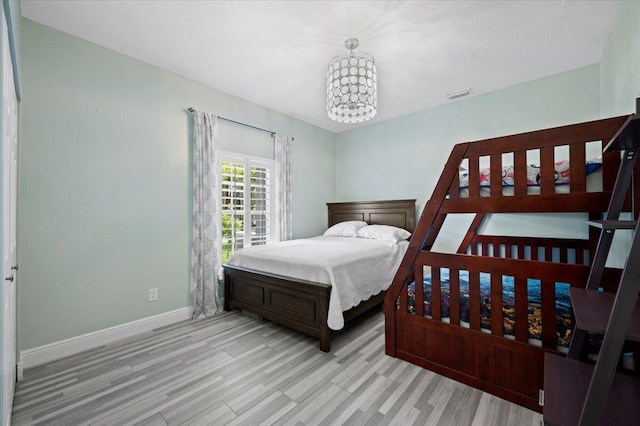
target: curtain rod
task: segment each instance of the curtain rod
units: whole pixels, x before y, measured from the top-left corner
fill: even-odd
[[[233,123],[251,128],[269,133],[270,133],[272,137],[274,136],[276,132],[274,131],[268,130],[244,123],[219,116],[215,116],[219,119]],[[190,113],[194,113],[195,109],[189,106],[188,111]]]

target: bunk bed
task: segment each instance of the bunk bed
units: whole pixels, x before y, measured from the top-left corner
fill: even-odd
[[[539,412],[539,392],[543,387],[544,353],[548,352],[561,353],[567,349],[574,320],[567,294],[570,287],[584,287],[589,275],[589,265],[598,240],[598,232],[589,231],[585,220],[585,239],[484,235],[480,231],[487,218],[500,213],[585,213],[585,219],[598,220],[607,209],[620,163],[620,153],[602,153],[602,149],[628,117],[624,116],[455,145],[430,199],[426,203],[404,258],[387,293],[385,301],[385,347],[388,355],[400,358]],[[431,250],[448,215],[460,213],[475,215],[456,253],[439,253]],[[595,178],[589,173],[589,150],[600,140],[601,167]],[[539,158],[537,180],[527,179],[530,153]],[[505,184],[502,171],[505,166],[509,167],[512,180]],[[566,178],[558,182],[558,164],[565,168]],[[482,173],[482,162],[490,166],[491,173]],[[607,274],[615,276],[620,270],[607,269]]]
[[[307,280],[275,273],[250,265],[239,266],[231,264],[223,264],[225,288],[224,310],[228,311],[233,308],[241,309],[319,339],[320,349],[325,352],[330,351],[331,330],[328,323],[332,287],[330,283]],[[410,200],[392,200],[328,203],[328,227],[347,221],[362,221],[372,224],[393,226],[413,232],[416,223],[415,204],[416,199]],[[345,323],[353,320],[362,314],[383,303],[385,296],[385,290],[341,313]]]

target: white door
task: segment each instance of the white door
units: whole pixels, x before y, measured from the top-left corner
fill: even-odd
[[[2,376],[2,416],[1,423],[6,426],[10,423],[16,377],[16,284],[17,274],[16,251],[17,187],[17,102],[13,78],[6,23],[2,15],[2,37],[3,41],[2,52],[2,150],[2,253],[2,331],[2,351],[0,355]]]

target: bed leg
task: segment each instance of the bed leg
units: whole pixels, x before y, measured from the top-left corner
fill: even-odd
[[[385,311],[385,354],[392,357],[396,357],[395,334],[395,312],[391,314],[387,314]]]
[[[324,352],[329,352],[330,350],[330,334],[328,326],[324,325],[326,326],[321,327],[320,332],[320,350]]]

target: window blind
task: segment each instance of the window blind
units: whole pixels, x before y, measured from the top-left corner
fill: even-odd
[[[238,156],[223,155],[220,162],[221,192],[222,263],[226,263],[235,250],[250,246],[265,244],[271,240],[272,224],[272,207],[271,198],[273,165],[271,160],[260,160]]]

